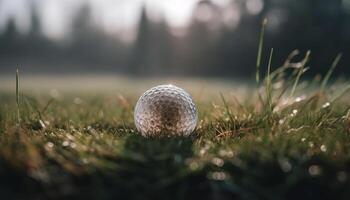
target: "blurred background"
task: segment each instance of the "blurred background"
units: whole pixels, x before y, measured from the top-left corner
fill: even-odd
[[[91,74],[99,74],[152,77],[165,76],[217,77],[230,79],[239,78],[250,78],[254,77],[259,34],[263,18],[268,18],[262,64],[266,66],[269,48],[274,47],[273,67],[279,67],[291,51],[298,48],[303,55],[309,48],[311,51],[310,74],[325,73],[338,53],[343,52],[343,58],[335,73],[345,76],[350,74],[349,60],[350,46],[350,0],[309,0],[305,1],[287,0],[0,0],[0,75],[13,74],[17,66],[26,74],[68,74],[72,75]]]

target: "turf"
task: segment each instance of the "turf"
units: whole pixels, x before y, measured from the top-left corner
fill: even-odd
[[[92,97],[87,95],[77,99],[68,94],[65,99],[60,101],[46,97],[36,98],[24,93],[20,97],[20,124],[16,120],[16,98],[14,94],[1,93],[0,130],[0,192],[2,199],[114,199],[120,198],[145,199],[289,199],[348,199],[350,195],[350,142],[348,130],[349,118],[347,111],[350,105],[346,96],[333,100],[326,92],[315,89],[308,91],[309,96],[281,98],[273,101],[271,106],[262,95],[254,97],[248,96],[241,104],[233,97],[222,97],[222,101],[217,103],[203,100],[197,103],[200,116],[197,128],[191,137],[145,138],[138,134],[133,123],[133,106],[137,99],[133,97],[116,98],[106,95]]]
[[[190,137],[172,137],[146,138],[139,135],[133,123],[133,107],[137,100],[138,92],[116,96],[100,91],[94,94],[63,93],[64,99],[56,95],[34,95],[27,91],[20,91],[21,81],[17,79],[19,88],[16,92],[0,92],[0,199],[208,199],[350,199],[350,139],[349,135],[350,115],[348,111],[350,107],[347,83],[340,81],[330,84],[330,76],[340,58],[337,58],[324,78],[302,79],[301,75],[307,70],[306,65],[310,52],[300,62],[292,62],[294,51],[280,68],[272,69],[269,63],[268,72],[257,86],[249,86],[244,95],[236,94],[216,93],[215,97],[195,98],[199,115],[197,128]]]

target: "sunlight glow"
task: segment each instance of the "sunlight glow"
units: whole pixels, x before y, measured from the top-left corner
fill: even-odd
[[[264,6],[264,2],[261,0],[247,0],[246,3],[246,8],[249,13],[253,15],[255,15],[259,14],[262,10]]]
[[[189,22],[192,16],[192,12],[195,6],[198,2],[197,0],[145,0],[147,7],[151,12],[155,13],[160,17],[164,16],[166,21],[172,26],[175,27],[181,27],[186,26]]]
[[[30,26],[30,13],[29,13],[27,8],[29,4],[26,0],[10,0],[4,1],[0,1],[0,30],[4,29],[7,24],[9,19],[14,19],[16,23],[17,28],[20,33],[24,33],[27,32]]]

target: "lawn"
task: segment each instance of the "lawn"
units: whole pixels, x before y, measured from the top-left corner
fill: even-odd
[[[209,88],[208,94],[195,87],[189,90],[193,97],[199,113],[197,128],[190,137],[146,138],[139,135],[133,123],[133,109],[141,90],[131,91],[132,83],[127,90],[116,92],[106,89],[87,92],[57,91],[34,93],[28,89],[21,90],[21,78],[19,82],[18,106],[16,102],[16,90],[3,90],[0,94],[0,199],[185,199],[350,199],[350,139],[349,134],[350,116],[348,112],[350,105],[347,82],[329,80],[336,61],[326,76],[306,79],[300,77],[305,71],[306,59],[296,62],[287,61],[282,66],[268,72],[263,80],[259,80],[259,85],[251,84],[243,89],[237,89],[234,84],[224,90]],[[180,81],[180,86],[186,89],[192,84]]]

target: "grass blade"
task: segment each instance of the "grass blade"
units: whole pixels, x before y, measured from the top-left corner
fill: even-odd
[[[17,112],[17,126],[20,126],[20,110],[19,106],[20,108],[19,97],[19,71],[20,70],[16,69],[16,96]]]
[[[274,49],[272,48],[271,47],[269,59],[268,66],[266,81],[266,90],[267,102],[269,106],[271,112],[272,108],[272,92],[271,81],[272,83],[270,75],[272,59]]]
[[[301,68],[300,68],[294,82],[289,98],[292,98],[293,97],[295,92],[300,79],[301,75],[306,72],[309,68],[308,67],[304,68],[304,66]]]
[[[350,91],[350,84],[348,85],[344,88],[343,88],[341,92],[339,92],[335,97],[334,96],[330,102],[333,103],[344,96],[344,95]]]
[[[267,20],[266,17],[263,21],[260,34],[259,38],[259,42],[257,58],[256,65],[256,80],[257,84],[259,84],[260,78],[260,73],[261,57],[263,45],[264,37],[265,28],[267,24]]]
[[[342,57],[342,53],[339,53],[334,60],[332,64],[330,69],[328,71],[321,84],[321,91],[324,91],[325,88],[335,68],[338,64]]]
[[[236,129],[236,127],[235,122],[231,113],[230,110],[229,106],[228,106],[227,102],[224,97],[222,93],[220,91],[220,95],[222,100],[225,107],[226,112],[229,118],[232,125],[233,125],[234,129]]]

